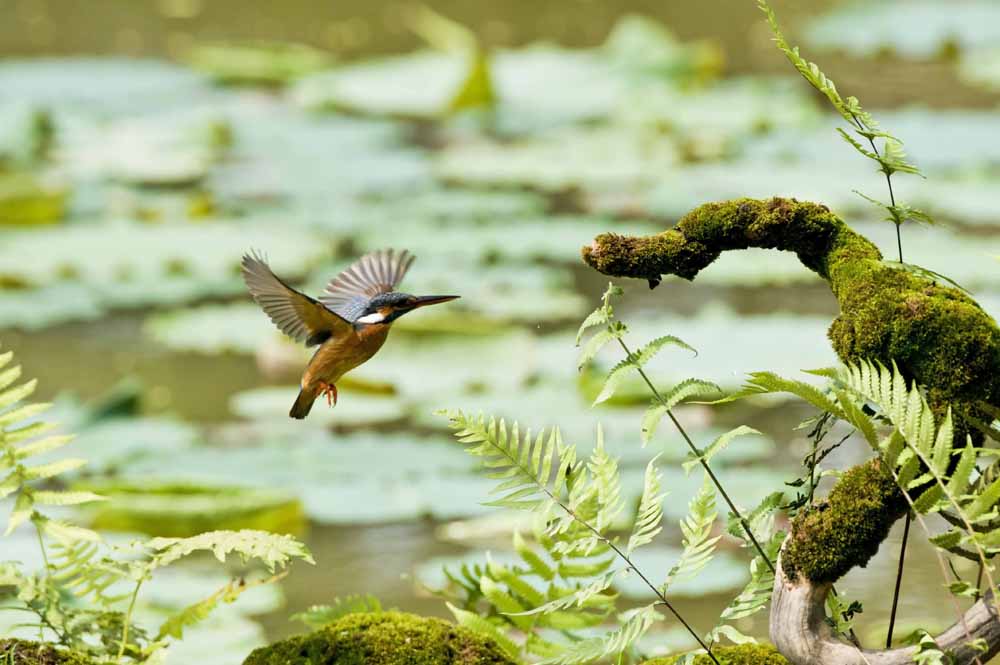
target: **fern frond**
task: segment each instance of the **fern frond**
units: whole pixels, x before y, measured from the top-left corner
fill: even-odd
[[[21,476],[24,481],[39,480],[48,479],[79,468],[86,465],[86,460],[81,458],[66,458],[49,463],[28,467],[24,467],[21,472]]]
[[[154,641],[158,642],[169,638],[182,639],[184,630],[194,626],[208,618],[220,603],[233,603],[244,593],[252,588],[277,582],[288,573],[284,572],[264,579],[248,582],[242,579],[234,579],[209,596],[184,608],[168,617],[161,625]]]
[[[688,515],[680,521],[680,528],[683,535],[683,549],[680,559],[667,574],[662,590],[664,594],[671,584],[678,579],[694,577],[708,564],[714,555],[716,545],[721,536],[710,536],[717,516],[716,505],[716,491],[709,477],[705,474],[702,487],[690,502]]]
[[[662,401],[654,401],[643,416],[641,428],[641,440],[644,448],[652,438],[660,422],[665,415],[676,406],[685,400],[697,396],[706,396],[712,393],[723,393],[722,389],[715,383],[694,378],[689,378],[675,385],[662,396]]]
[[[623,509],[624,505],[621,495],[620,477],[617,459],[607,454],[604,443],[603,427],[598,426],[597,441],[595,448],[588,462],[588,466],[596,491],[597,509],[591,526],[598,532],[603,533],[611,528],[615,524]]]
[[[628,328],[622,323],[614,320],[614,311],[611,302],[612,298],[623,293],[621,288],[610,282],[602,298],[602,305],[585,318],[578,331],[575,344],[579,346],[585,332],[591,328],[601,325],[606,327],[594,334],[581,351],[577,366],[582,369],[585,365],[593,359],[603,346],[614,339],[622,337]]]
[[[584,640],[573,644],[556,657],[543,661],[543,665],[581,665],[598,661],[625,653],[629,649],[645,634],[654,623],[663,618],[655,609],[654,603],[627,613],[621,627],[603,636]]]
[[[735,621],[755,614],[766,607],[770,601],[774,580],[774,574],[759,555],[751,561],[750,570],[751,578],[740,594],[721,612],[719,624]],[[765,551],[772,561],[776,558],[785,534],[778,532],[765,545]]]
[[[643,489],[635,522],[627,546],[626,552],[628,556],[638,548],[651,542],[662,531],[663,509],[662,505],[666,494],[661,490],[662,476],[656,465],[659,454],[646,465]]]
[[[119,600],[125,595],[111,596],[107,593],[111,587],[119,582],[131,580],[129,565],[101,556],[100,544],[94,540],[78,539],[70,542],[58,542],[52,547],[53,555],[50,559],[53,579],[80,599],[91,598],[106,607]]]
[[[239,531],[214,531],[187,538],[170,538],[158,537],[145,542],[140,545],[153,554],[148,566],[150,571],[173,563],[196,552],[211,552],[220,562],[224,562],[229,554],[238,554],[244,562],[255,560],[262,563],[272,572],[296,559],[315,564],[314,560],[305,545],[290,536],[255,530],[241,530]]]
[[[63,506],[79,505],[94,502],[107,500],[107,497],[102,496],[92,492],[84,491],[34,491],[33,496],[35,503],[40,505]]]
[[[491,470],[487,477],[503,481],[493,490],[493,494],[502,494],[501,498],[490,501],[487,505],[531,510],[536,508],[547,499],[557,496],[564,486],[567,472],[575,466],[574,451],[563,444],[558,428],[551,429],[547,436],[543,429],[533,441],[529,430],[523,437],[516,422],[509,432],[505,421],[481,416],[472,419],[459,410],[447,413],[457,439],[465,445],[468,453],[481,458],[484,467]],[[556,469],[555,479],[552,478],[554,465]]]
[[[638,350],[631,353],[616,365],[610,371],[601,390],[593,402],[594,406],[611,398],[632,369],[641,369],[666,346],[671,345],[686,349],[697,355],[696,350],[678,337],[667,335],[653,340]]]
[[[686,472],[690,472],[691,468],[699,464],[708,462],[717,454],[726,448],[732,441],[741,436],[754,435],[761,434],[758,430],[745,426],[739,426],[715,438],[712,443],[703,451],[701,455],[696,457],[690,453],[688,455],[689,459],[681,464]]]
[[[753,372],[750,376],[746,384],[738,391],[724,398],[712,402],[712,404],[722,404],[757,395],[776,393],[788,393],[800,398],[823,411],[828,412],[837,417],[842,418],[843,414],[837,403],[821,390],[810,384],[797,380],[785,378],[771,372]]]
[[[588,584],[569,593],[559,595],[554,599],[518,613],[507,613],[515,615],[549,614],[557,611],[578,608],[607,607],[609,603],[613,601],[615,594],[608,594],[604,593],[612,586],[619,571],[613,571],[598,577]]]

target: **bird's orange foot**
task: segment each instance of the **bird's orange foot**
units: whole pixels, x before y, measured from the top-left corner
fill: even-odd
[[[333,384],[323,382],[321,384],[322,393],[325,394],[329,406],[333,406],[337,404],[338,396],[338,391],[335,385]]]

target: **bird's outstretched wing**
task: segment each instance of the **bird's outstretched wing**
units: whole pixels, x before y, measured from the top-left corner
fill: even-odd
[[[399,252],[389,249],[376,251],[363,256],[329,282],[320,300],[324,305],[349,321],[353,321],[362,316],[369,301],[375,296],[393,291],[402,280],[416,258],[405,249]]]
[[[290,287],[273,273],[263,258],[254,252],[243,257],[242,272],[244,280],[252,297],[281,331],[290,337],[309,346],[319,344],[333,336],[353,330],[353,325],[335,312],[331,311],[320,302]]]

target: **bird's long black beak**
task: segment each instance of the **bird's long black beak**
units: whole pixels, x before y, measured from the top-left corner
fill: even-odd
[[[431,296],[416,296],[408,305],[408,309],[415,309],[426,306],[451,301],[459,298],[461,296],[455,295],[435,295]]]

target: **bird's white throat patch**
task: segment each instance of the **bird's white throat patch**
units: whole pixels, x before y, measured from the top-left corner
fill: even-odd
[[[357,323],[372,324],[379,323],[385,320],[385,315],[379,311],[361,317],[356,320]]]

